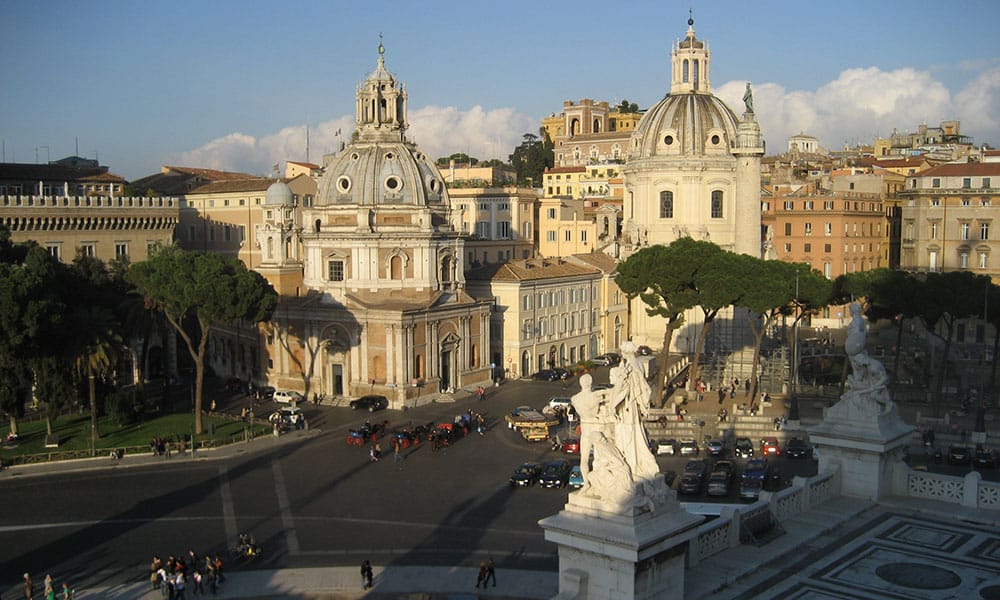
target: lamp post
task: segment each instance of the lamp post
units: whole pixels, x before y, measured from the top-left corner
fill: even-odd
[[[799,292],[799,278],[798,271],[796,271],[795,278],[795,298],[794,300],[795,312],[793,323],[793,339],[792,356],[793,358],[792,371],[791,394],[788,419],[792,421],[799,421],[799,406],[797,392],[799,365],[799,355],[798,332],[800,306],[798,298]]]

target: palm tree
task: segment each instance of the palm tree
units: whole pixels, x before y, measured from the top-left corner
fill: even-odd
[[[124,346],[112,311],[106,307],[89,305],[80,307],[75,311],[74,323],[77,328],[75,342],[76,355],[75,364],[78,375],[87,378],[91,417],[91,434],[93,443],[100,438],[97,416],[96,397],[96,379],[98,375],[104,375],[113,369]]]

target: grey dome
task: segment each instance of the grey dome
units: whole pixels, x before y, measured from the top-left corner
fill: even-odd
[[[406,141],[359,141],[351,144],[344,150],[329,159],[319,183],[315,206],[352,204],[361,205],[415,205],[422,206],[446,203],[448,199],[447,190],[438,170],[429,158],[413,144]]]
[[[265,205],[270,206],[291,206],[293,203],[293,194],[288,185],[283,182],[278,181],[270,185],[266,192],[265,201]]]
[[[644,114],[632,136],[629,154],[631,159],[677,156],[701,156],[728,153],[736,137],[737,117],[723,101],[711,94],[695,92],[668,95]]]

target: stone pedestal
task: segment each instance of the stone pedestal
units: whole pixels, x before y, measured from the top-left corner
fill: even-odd
[[[838,465],[841,470],[841,494],[849,496],[864,498],[875,501],[891,493],[895,469],[905,467],[902,458],[904,448],[909,442],[913,427],[903,422],[894,403],[885,405],[860,403],[848,393],[837,404],[827,410],[823,422],[809,430],[810,439],[819,449],[819,469],[821,473]]]
[[[610,600],[615,599],[683,599],[685,558],[689,540],[696,536],[703,516],[691,514],[684,510],[673,495],[652,511],[647,508],[623,508],[612,511],[604,501],[573,492],[563,510],[538,522],[545,532],[545,539],[559,545],[560,599]]]

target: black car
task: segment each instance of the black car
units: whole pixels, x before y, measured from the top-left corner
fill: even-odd
[[[537,372],[532,375],[532,379],[538,381],[555,381],[559,380],[560,376],[555,370],[551,369],[544,369]]]
[[[734,448],[734,453],[737,458],[748,459],[752,458],[754,454],[753,443],[749,438],[737,438]]]
[[[349,405],[352,410],[367,410],[371,412],[388,408],[388,401],[385,396],[377,395],[366,395],[350,402]]]
[[[996,452],[991,449],[982,448],[977,449],[973,457],[973,465],[977,468],[995,468],[997,463],[996,456]]]
[[[710,496],[720,497],[729,495],[731,479],[725,472],[713,472],[709,477],[707,487],[707,494]]]
[[[741,500],[752,501],[756,501],[759,499],[761,488],[762,488],[761,481],[756,479],[743,478],[740,483],[739,496]]]
[[[542,471],[542,464],[530,463],[524,463],[517,467],[510,478],[510,483],[511,487],[530,487],[537,481]]]
[[[792,458],[807,458],[811,456],[812,452],[811,447],[805,441],[798,438],[790,438],[785,445],[785,453]]]
[[[947,458],[948,464],[960,465],[965,464],[969,464],[972,456],[969,448],[962,446],[952,446],[948,449]]]
[[[699,474],[693,473],[685,473],[682,477],[678,486],[678,491],[683,494],[696,494],[700,493],[702,485],[702,478]]]
[[[560,459],[545,463],[539,476],[538,481],[539,485],[546,488],[561,488],[567,485],[571,467],[569,461]]]
[[[566,380],[572,377],[572,373],[567,370],[563,368],[557,368],[552,369],[560,380]]]

